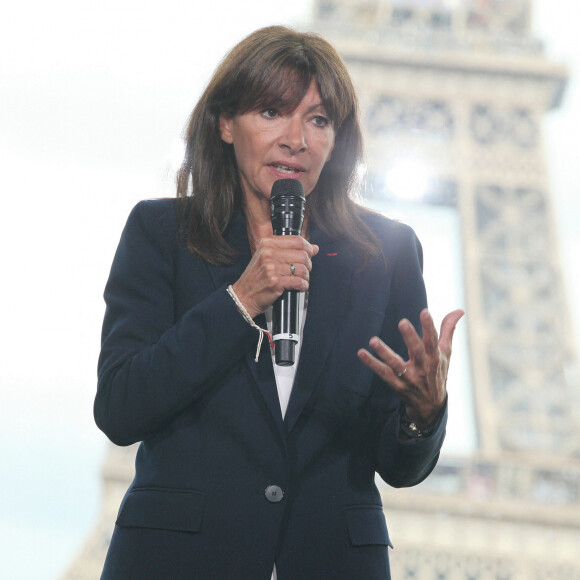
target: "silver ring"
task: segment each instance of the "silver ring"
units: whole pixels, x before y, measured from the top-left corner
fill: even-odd
[[[296,268],[294,264],[292,263],[290,263],[291,275],[294,276],[296,272]]]
[[[397,377],[401,378],[402,377],[404,376],[407,371],[407,367],[405,365],[405,368],[399,373],[397,373]]]

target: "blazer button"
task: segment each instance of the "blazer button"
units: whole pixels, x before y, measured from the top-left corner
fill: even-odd
[[[283,498],[284,494],[283,490],[277,485],[269,485],[265,490],[265,497],[269,502],[274,503],[280,502]]]

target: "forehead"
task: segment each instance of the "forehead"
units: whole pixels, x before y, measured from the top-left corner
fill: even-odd
[[[271,107],[276,109],[283,113],[291,112],[305,101],[313,106],[319,104],[327,109],[327,104],[322,99],[317,79],[313,74],[304,74],[300,71],[294,70],[287,70],[270,80],[262,89],[248,91],[239,102],[238,114],[242,114],[251,111]]]

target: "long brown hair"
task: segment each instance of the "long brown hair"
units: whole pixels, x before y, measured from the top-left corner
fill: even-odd
[[[361,218],[361,210],[350,197],[357,194],[357,170],[362,159],[362,139],[358,116],[358,101],[345,64],[332,46],[317,34],[301,33],[282,26],[274,26],[261,29],[251,34],[234,47],[219,65],[192,113],[185,134],[186,147],[185,158],[177,176],[177,197],[181,200],[180,215],[189,250],[213,264],[228,264],[237,253],[224,239],[223,234],[237,205],[244,204],[233,146],[222,141],[219,128],[220,115],[233,116],[272,107],[282,112],[291,112],[298,106],[314,79],[327,113],[335,129],[335,143],[331,160],[325,164],[315,188],[308,197],[307,208],[309,219],[331,237],[348,236],[365,257],[380,253],[377,240]]]

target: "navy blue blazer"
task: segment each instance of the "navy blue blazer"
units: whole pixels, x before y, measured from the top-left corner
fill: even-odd
[[[232,266],[216,267],[188,252],[178,232],[175,199],[140,202],[133,210],[124,229],[105,291],[106,308],[94,411],[97,424],[116,445],[127,445],[141,441],[136,460],[136,475],[122,503],[103,573],[104,579],[154,579],[269,580],[275,562],[279,580],[385,580],[390,578],[387,546],[391,546],[374,473],[392,486],[411,486],[423,480],[435,466],[444,435],[447,412],[443,413],[433,436],[420,440],[399,439],[400,399],[357,359],[357,350],[376,334],[406,358],[407,353],[396,324],[405,316],[419,329],[419,313],[426,305],[420,244],[410,227],[375,215],[365,218],[383,245],[384,257],[370,262],[365,269],[347,240],[331,240],[314,226],[310,238],[321,250],[313,259],[308,308],[299,363],[286,415],[282,419],[269,347],[264,341],[257,364],[254,359],[259,334],[244,321],[225,289],[241,275],[251,257],[243,213],[235,213],[225,237],[241,254]],[[265,328],[263,315],[256,322]]]

